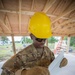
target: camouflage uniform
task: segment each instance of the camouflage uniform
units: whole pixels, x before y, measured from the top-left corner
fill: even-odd
[[[21,51],[15,55],[10,59],[6,62],[4,64],[2,67],[3,70],[1,75],[15,75],[15,72],[20,69],[24,69],[31,68],[35,66],[37,66],[48,67],[48,66],[54,59],[55,58],[53,52],[51,51],[50,50],[48,47],[44,46],[43,49],[42,53],[40,55],[40,52],[37,52],[36,48],[32,45],[34,44],[29,45],[29,46],[25,48]]]

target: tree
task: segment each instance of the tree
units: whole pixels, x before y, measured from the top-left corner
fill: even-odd
[[[22,37],[21,42],[23,43],[21,44],[28,43],[32,43],[32,40],[30,38],[26,37]]]
[[[53,37],[49,38],[48,39],[49,44],[50,43],[54,43],[58,41],[58,40]]]
[[[3,44],[8,43],[9,39],[5,36],[1,36],[1,40],[3,43],[1,44],[5,45]]]
[[[67,45],[67,36],[65,36],[64,39],[66,42]]]
[[[75,37],[71,37],[70,44],[70,46],[75,46]]]

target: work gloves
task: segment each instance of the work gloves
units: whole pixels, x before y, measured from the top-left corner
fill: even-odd
[[[61,62],[59,67],[61,68],[62,67],[66,66],[68,62],[69,61],[65,58],[63,58]]]

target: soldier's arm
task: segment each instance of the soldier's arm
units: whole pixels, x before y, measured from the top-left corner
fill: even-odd
[[[23,66],[21,65],[23,65],[21,60],[20,59],[18,54],[15,55],[5,62],[2,67],[2,71],[1,75],[15,75],[13,74]]]
[[[19,52],[11,58],[5,62],[3,66],[2,65],[3,72],[2,70],[2,75],[8,75],[9,72],[9,75],[14,75],[15,72],[20,69],[25,68],[26,70],[26,65],[29,66],[28,63],[29,62],[26,62],[27,57],[25,56],[29,54],[28,50],[29,51],[31,49],[31,45],[29,46],[28,47],[23,49],[23,50]],[[28,56],[28,58],[29,58],[29,57]],[[26,52],[26,51],[27,51],[27,52]]]

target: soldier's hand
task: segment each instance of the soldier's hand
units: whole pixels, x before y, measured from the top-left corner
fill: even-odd
[[[61,62],[59,67],[61,68],[62,67],[66,66],[68,62],[69,61],[65,58],[63,58]]]
[[[42,60],[38,60],[37,63],[38,66],[48,67],[51,62],[47,59],[40,59]]]
[[[50,75],[49,70],[47,68],[38,66],[36,66],[28,70],[23,70],[21,73],[21,75]]]

